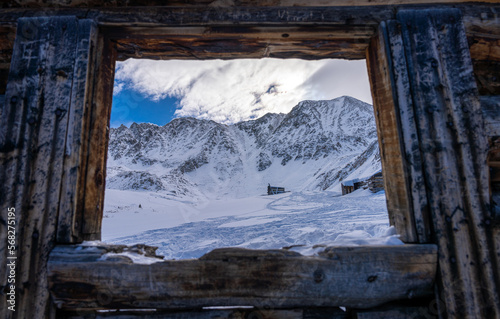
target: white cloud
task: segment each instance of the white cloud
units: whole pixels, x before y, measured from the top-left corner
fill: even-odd
[[[225,61],[220,60],[200,61],[173,60],[165,61],[138,60],[131,59],[117,63],[115,87],[115,92],[127,89],[137,91],[149,98],[155,100],[168,96],[180,99],[180,107],[175,114],[180,117],[190,116],[198,118],[211,119],[215,121],[228,124],[259,117],[269,112],[289,112],[298,102],[308,99],[329,99],[348,94],[371,104],[371,98],[366,70],[365,61],[320,60],[316,61],[309,61],[293,59],[244,59]]]

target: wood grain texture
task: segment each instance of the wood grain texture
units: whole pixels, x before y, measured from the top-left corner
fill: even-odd
[[[416,140],[410,137],[416,134],[414,115],[411,109],[411,101],[409,93],[409,86],[403,52],[401,35],[397,31],[394,21],[381,22],[377,36],[373,38],[367,53],[367,65],[372,94],[380,150],[389,217],[390,223],[395,226],[403,241],[409,243],[424,243],[429,241],[429,232],[428,221],[421,217],[426,214],[426,196],[423,188],[420,156]]]
[[[496,136],[500,136],[500,96],[481,96],[480,98],[482,114],[483,114],[485,129],[485,135],[491,137]]]
[[[250,307],[250,309],[246,308],[226,309],[209,309],[186,311],[127,311],[95,312],[62,312],[58,313],[58,318],[65,319],[82,319],[86,318],[103,319],[163,319],[221,319],[225,318],[238,319],[347,319],[349,318],[347,313],[338,308],[316,308],[294,309],[258,309]]]
[[[75,61],[74,78],[72,86],[70,107],[68,111],[68,126],[65,144],[64,163],[64,179],[61,188],[61,200],[59,204],[59,210],[57,236],[57,243],[70,243],[81,242],[85,239],[81,233],[82,223],[80,219],[83,213],[82,198],[83,194],[81,189],[86,173],[86,163],[87,155],[82,147],[86,135],[83,131],[84,122],[89,120],[91,100],[93,89],[94,72],[97,36],[97,29],[95,23],[90,20],[79,20]]]
[[[402,246],[344,247],[329,247],[318,257],[305,257],[295,253],[282,250],[260,251],[232,248],[216,250],[196,260],[165,261],[148,265],[132,263],[128,257],[114,255],[104,261],[102,257],[111,248],[105,247],[59,246],[53,250],[49,263],[51,295],[60,309],[136,308],[171,309],[195,309],[207,306],[225,306],[246,305],[264,309],[274,309],[295,307],[328,307],[341,306],[367,308],[392,300],[415,298],[432,294],[432,286],[436,269],[436,247],[432,245],[406,245]]]
[[[317,59],[341,57],[351,59],[360,59],[368,43],[368,39],[374,32],[374,27],[368,26],[279,26],[235,26],[168,28],[111,28],[107,30],[111,40],[117,43],[118,59],[123,60],[130,57],[156,59],[205,59],[264,58],[262,57]]]
[[[92,19],[101,27],[120,27],[127,31],[115,38],[119,45],[118,60],[133,56],[160,59],[176,58],[191,59],[201,58],[210,60],[217,53],[222,58],[242,58],[246,57],[259,58],[270,56],[285,58],[292,57],[310,59],[333,57],[353,59],[363,59],[365,49],[380,22],[394,19],[397,11],[406,8],[422,8],[422,5],[397,1],[384,2],[378,1],[364,1],[371,6],[356,5],[350,1],[351,6],[338,5],[344,2],[321,1],[308,3],[303,2],[304,6],[300,6],[283,2],[269,7],[265,2],[244,3],[239,1],[228,5],[191,5],[187,2],[178,3],[172,2],[151,2],[149,6],[137,9],[127,0],[128,7],[112,1],[103,7],[92,7],[86,8],[78,6],[70,7],[61,4],[57,7],[38,9],[28,6],[24,8],[0,9],[0,22],[14,25],[19,17],[66,15],[76,16],[82,19]],[[162,30],[162,28],[202,26],[215,28],[223,26],[235,28],[246,26],[251,29],[263,26],[292,27],[288,32],[290,39],[255,39],[263,32],[241,33],[242,37],[225,42],[223,37],[206,39],[207,33],[199,33],[193,38],[189,38],[173,40],[168,36],[151,38],[145,36],[135,40],[127,40],[128,32],[145,28]],[[485,45],[491,46],[491,41],[500,36],[500,28],[497,18],[500,5],[493,3],[479,3],[475,4],[459,2],[447,4],[434,2],[433,7],[459,7],[465,16],[464,20],[468,34],[469,42],[478,44],[472,47],[474,61],[476,52],[479,60],[483,57]],[[333,38],[322,41],[314,40],[310,42],[293,38],[296,26],[335,26],[346,35],[342,38]],[[226,50],[214,51],[214,46],[224,46]],[[183,30],[178,30],[178,35],[182,35]],[[189,39],[198,40],[189,43]],[[304,48],[316,48],[308,51]],[[8,56],[8,45],[5,50]]]
[[[405,54],[407,62],[420,149],[422,154],[425,182],[433,226],[433,238],[439,247],[439,282],[448,317],[475,318],[500,318],[499,289],[500,285],[498,261],[493,242],[493,231],[490,220],[488,176],[486,161],[487,145],[482,114],[464,27],[462,23],[460,10],[444,10],[400,11],[397,16],[401,25]]]
[[[373,38],[367,53],[367,63],[372,94],[380,148],[389,217],[391,224],[395,226],[403,241],[409,243],[425,243],[430,241],[430,227],[427,206],[427,199],[423,181],[422,162],[416,136],[415,115],[412,109],[412,103],[401,35],[395,21],[382,22],[377,35]]]
[[[78,22],[75,17],[45,17],[41,18],[23,18],[19,20],[8,84],[0,120],[0,158],[2,169],[0,173],[0,194],[1,224],[5,225],[4,214],[10,206],[16,209],[17,236],[16,299],[16,312],[7,311],[4,297],[0,301],[0,316],[4,318],[47,318],[50,314],[49,296],[46,273],[48,256],[55,243],[59,206],[61,198],[61,186],[64,182],[64,158],[73,84],[77,46]],[[0,258],[2,264],[7,264],[6,233],[1,231]],[[6,267],[0,267],[1,287],[6,285]]]
[[[384,310],[364,311],[356,312],[352,318],[355,319],[384,319],[388,318],[393,319],[404,319],[425,318],[427,317],[432,318],[436,318],[436,314],[431,312],[425,307],[404,307],[406,308],[398,307],[394,307],[391,309]]]
[[[83,157],[82,161],[84,168],[84,178],[80,179],[81,183],[79,190],[77,207],[82,208],[77,210],[74,221],[81,225],[80,229],[79,240],[100,240],[105,188],[107,151],[108,146],[109,126],[112,98],[116,51],[113,44],[100,32],[96,47],[96,59],[93,76],[91,82],[92,89],[88,113],[82,126],[83,133],[81,150]]]
[[[450,3],[475,3],[495,3],[495,0],[439,0],[435,1],[425,0],[331,0],[237,0],[226,1],[214,0],[180,0],[167,2],[158,0],[116,0],[112,1],[94,0],[71,0],[63,2],[59,0],[5,0],[0,6],[8,8],[11,7],[53,7],[57,8],[62,7],[100,7],[155,6],[161,5],[176,6],[182,5],[195,6],[221,7],[244,6],[346,6],[363,6],[386,5],[423,4]]]

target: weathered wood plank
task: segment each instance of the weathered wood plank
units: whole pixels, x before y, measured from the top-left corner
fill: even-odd
[[[377,35],[373,38],[367,54],[367,63],[374,105],[374,109],[381,155],[388,211],[391,224],[395,226],[403,241],[409,243],[424,243],[430,241],[430,225],[427,207],[427,198],[423,180],[422,161],[418,144],[415,115],[412,109],[412,103],[403,45],[401,35],[395,21],[382,22]]]
[[[62,2],[59,0],[5,0],[0,7],[33,7],[37,8],[42,7],[91,7],[114,6],[118,7],[151,6],[156,6],[160,5],[169,6],[193,6],[226,7],[235,6],[235,2],[231,1],[201,0],[180,0],[167,2],[158,0],[119,0],[109,4],[103,4],[103,0],[71,0]],[[456,3],[472,3],[476,2],[481,3],[496,3],[496,0],[439,0],[435,1],[425,0],[337,0],[333,1],[323,0],[240,0],[236,2],[240,6],[247,6],[251,5],[260,6],[364,6],[387,5],[416,4]]]
[[[278,57],[278,58],[299,57],[310,59],[333,58],[339,56],[346,58],[359,59],[367,46],[369,37],[374,33],[374,27],[353,25],[345,26],[291,26],[287,27],[273,26],[269,27],[257,26],[235,26],[163,28],[107,28],[108,35],[117,43],[118,59],[123,60],[130,57],[139,58],[162,59],[213,59],[242,57],[247,58]]]
[[[488,136],[500,136],[500,96],[481,96],[480,98],[482,114],[483,114],[485,129],[485,134]]]
[[[251,319],[348,319],[347,313],[338,308],[329,308],[293,309],[289,310],[283,309],[257,309],[250,307],[249,308],[231,309],[203,309],[205,310],[167,312],[157,311],[126,311],[94,312],[88,313],[82,312],[76,313],[67,312],[58,314],[58,318],[65,319],[82,319],[90,317],[97,319],[111,318],[124,319],[204,319],[223,318],[242,319],[246,318]]]
[[[49,253],[54,246],[64,167],[63,162],[70,104],[76,48],[77,19],[73,17],[52,17],[50,18],[24,18],[19,20],[8,84],[0,120],[0,158],[2,169],[0,173],[0,209],[5,212],[12,207],[16,212],[16,268],[15,283],[16,299],[15,312],[7,310],[6,298],[0,298],[0,316],[4,318],[48,318],[50,311],[46,269]],[[1,231],[0,260],[3,265],[7,264],[8,251],[5,231]],[[7,267],[0,267],[0,286],[7,286]],[[1,224],[6,225],[3,212]]]
[[[50,280],[49,285],[54,302],[62,309],[136,308],[171,309],[195,309],[208,306],[229,306],[246,305],[264,309],[274,309],[294,307],[323,307],[346,306],[365,308],[381,304],[388,301],[432,295],[437,253],[434,245],[406,245],[404,246],[342,247],[329,247],[318,257],[305,257],[295,253],[282,250],[268,251],[257,251],[232,248],[216,250],[197,260],[164,261],[148,265],[132,263],[128,257],[112,255],[107,259],[102,257],[110,249],[105,247],[57,246],[53,251],[49,262]]]
[[[390,309],[383,310],[365,311],[360,311],[355,313],[352,318],[355,319],[384,319],[388,318],[393,319],[404,319],[427,318],[437,318],[437,313],[431,313],[428,308],[424,307],[404,307],[406,308],[398,307],[393,307]]]
[[[104,35],[99,34],[96,51],[95,73],[91,84],[93,88],[88,113],[82,127],[84,134],[82,138],[83,143],[81,150],[84,157],[82,161],[85,168],[85,178],[81,179],[82,185],[78,187],[79,192],[77,206],[83,208],[77,210],[75,221],[80,223],[81,227],[79,238],[85,240],[101,240],[101,228],[104,200],[106,169],[110,114],[111,110],[116,51],[113,44]]]
[[[264,23],[271,25],[316,24],[336,26],[341,26],[346,37],[319,42],[314,46],[306,41],[287,46],[275,41],[267,41],[267,51],[261,47],[254,48],[243,41],[242,45],[226,46],[223,58],[244,58],[247,51],[247,56],[256,58],[265,57],[269,54],[269,47],[275,51],[273,56],[283,58],[291,57],[308,59],[331,58],[363,59],[365,50],[378,25],[382,21],[395,18],[395,6],[359,7],[328,7],[327,3],[325,7],[284,7],[272,8],[254,7],[224,8],[218,7],[206,8],[202,11],[192,8],[188,10],[180,10],[164,8],[155,8],[151,11],[142,10],[140,15],[130,11],[127,17],[112,10],[89,11],[89,15],[101,24],[111,25],[120,25],[120,20],[131,22],[135,25],[152,26],[165,26],[180,25],[189,20],[191,25],[201,23],[201,25],[235,23],[239,25],[252,24],[260,25]],[[210,51],[204,54],[203,48],[221,45],[213,41],[204,45],[200,43],[200,50],[197,50],[197,40],[189,43],[180,43],[176,46],[160,46],[154,39],[150,40],[145,39],[134,48],[140,48],[139,55],[130,55],[129,48],[121,55],[122,47],[118,47],[120,59],[130,56],[140,57],[140,52],[151,58],[214,58]],[[495,21],[495,8],[484,6],[468,6],[461,9],[468,15],[467,26],[474,30],[474,37],[479,31],[500,35],[500,27]],[[316,49],[304,51],[304,46]],[[245,40],[252,33],[244,33]],[[287,34],[293,35],[295,30],[290,30]],[[192,47],[191,51],[186,55],[186,49]],[[129,31],[133,30],[128,23]],[[123,39],[126,32],[119,38]],[[158,9],[164,13],[158,14]],[[160,21],[158,17],[165,20]],[[316,53],[319,48],[320,52]]]
[[[97,36],[97,29],[92,20],[80,20],[78,23],[77,46],[76,51],[73,85],[71,95],[71,103],[68,112],[68,126],[65,144],[64,163],[64,179],[61,188],[61,200],[59,204],[59,212],[57,234],[57,243],[67,243],[82,242],[84,237],[80,234],[82,224],[79,218],[81,218],[83,209],[80,196],[82,192],[77,188],[82,187],[86,167],[84,163],[86,160],[86,154],[82,151],[83,138],[84,134],[83,129],[85,118],[89,117],[90,97],[93,92],[92,87],[93,81]]]
[[[494,232],[494,238],[496,238],[495,246],[496,245],[497,256],[500,256],[500,240],[497,236],[500,229],[498,225],[500,221],[500,138],[499,134],[494,136],[490,136],[489,141],[489,145],[488,156],[487,161],[489,169],[489,181],[491,201],[492,219],[492,223],[497,223],[497,228]]]
[[[306,40],[293,47],[283,47],[283,43],[267,43],[270,48],[277,47],[273,56],[285,58],[291,57],[309,59],[332,57],[355,59],[364,59],[364,52],[380,21],[395,19],[395,13],[401,8],[422,8],[417,4],[386,3],[378,1],[369,1],[373,6],[343,6],[338,2],[321,1],[321,4],[303,2],[304,6],[286,6],[283,2],[278,6],[267,6],[263,3],[255,2],[248,6],[238,1],[238,6],[190,6],[187,2],[173,6],[172,2],[150,3],[157,6],[142,7],[140,11],[133,7],[120,6],[115,2],[104,7],[94,8],[88,2],[89,8],[58,6],[53,8],[37,9],[22,8],[14,9],[0,9],[0,21],[15,23],[20,16],[61,15],[68,15],[94,20],[101,26],[111,27],[120,26],[130,30],[143,27],[204,26],[210,25],[249,26],[273,25],[277,26],[296,25],[308,25],[337,26],[345,29],[345,39],[330,40],[323,51],[327,50],[331,52],[319,54],[312,50],[300,50],[301,46],[309,47]],[[476,51],[481,57],[485,41],[500,36],[500,27],[496,19],[500,6],[493,4],[478,4],[454,3],[453,6],[460,8],[466,17],[465,22],[471,44],[477,39],[477,46],[473,47],[473,59]],[[193,44],[196,53],[196,41],[185,47],[170,47],[166,44],[160,45],[156,39],[144,40],[134,48],[140,48],[146,58],[196,58],[195,55],[186,54],[186,49]],[[250,57],[266,57],[266,52],[250,46],[246,44],[238,50],[238,46],[226,48],[225,58],[243,58],[246,50],[254,53]],[[126,45],[126,32],[116,40],[125,40],[123,56],[119,54],[118,59],[124,59],[134,53],[132,44]],[[433,7],[449,7],[450,5],[439,3],[433,3]],[[198,58],[214,58],[207,53],[206,57],[198,54]],[[322,48],[321,42],[315,49]],[[371,35],[362,31],[372,31]]]
[[[448,317],[475,318],[500,318],[499,290],[500,284],[499,266],[493,243],[493,233],[490,221],[488,175],[486,161],[487,145],[482,114],[464,27],[462,23],[460,10],[442,10],[400,11],[397,16],[401,26],[411,88],[413,105],[418,132],[419,146],[422,153],[425,182],[433,226],[433,237],[439,247],[439,260],[441,296],[445,302]]]
[[[471,57],[476,60],[481,60],[500,61],[500,43],[499,34],[493,37],[487,37],[481,34],[474,33],[474,40],[469,45]]]

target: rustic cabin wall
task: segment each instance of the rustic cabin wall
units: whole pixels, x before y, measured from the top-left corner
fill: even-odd
[[[376,40],[372,43],[368,54],[372,88],[378,88],[373,82],[374,74],[389,73],[388,77],[392,78],[386,90],[393,114],[402,123],[408,123],[408,114],[415,125],[410,135],[403,129],[398,133],[403,145],[402,156],[408,166],[410,180],[423,180],[430,219],[431,240],[439,246],[439,272],[438,276],[439,298],[445,302],[447,318],[500,318],[499,291],[500,286],[497,250],[489,202],[488,172],[486,162],[487,146],[482,113],[467,41],[459,10],[447,9],[443,10],[417,10],[399,11],[396,21],[388,21],[380,29]],[[386,69],[377,69],[373,62],[381,58],[380,52],[384,46],[388,52]],[[409,98],[401,103],[400,92],[407,92]],[[414,161],[413,153],[420,157],[420,161]],[[381,101],[374,99],[376,105]]]
[[[87,61],[92,54],[91,48],[96,29],[92,21],[67,17],[54,17],[21,18],[18,22],[5,100],[0,111],[0,192],[1,225],[7,225],[5,211],[14,212],[15,219],[15,245],[8,244],[5,231],[0,232],[0,261],[3,266],[10,262],[15,262],[15,283],[7,278],[11,274],[7,267],[0,267],[0,287],[14,285],[15,297],[14,311],[8,309],[7,298],[0,298],[0,318],[48,318],[53,314],[49,297],[47,278],[47,264],[49,254],[55,244],[61,214],[70,214],[75,208],[72,197],[76,190],[75,175],[80,167],[78,149],[78,144],[81,140],[81,121],[86,105],[82,103],[89,69]]]

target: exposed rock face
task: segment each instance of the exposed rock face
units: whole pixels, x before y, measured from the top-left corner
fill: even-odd
[[[343,179],[370,175],[380,169],[380,161],[373,110],[370,105],[347,96],[328,101],[302,101],[287,114],[268,114],[256,120],[242,122],[229,126],[210,121],[191,118],[178,118],[163,126],[145,123],[111,129],[109,146],[107,188],[131,189],[169,192],[176,195],[203,196],[229,196],[238,197],[263,193],[268,183],[283,186],[292,190],[325,190],[337,185]]]

